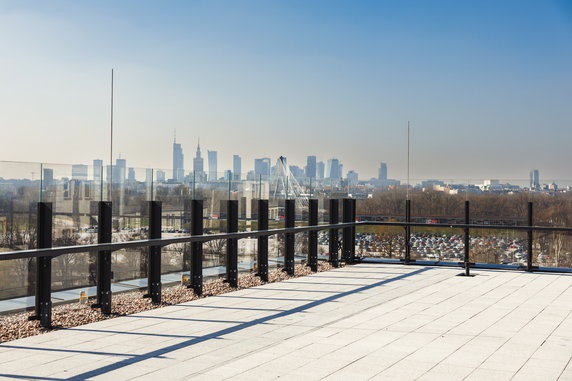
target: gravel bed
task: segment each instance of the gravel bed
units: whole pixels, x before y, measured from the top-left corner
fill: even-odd
[[[73,303],[54,306],[52,316],[53,329],[41,329],[37,320],[29,321],[28,317],[33,313],[23,312],[0,316],[0,343],[36,335],[55,330],[74,327],[90,323],[162,307],[190,301],[214,295],[224,294],[236,290],[232,288],[221,278],[204,282],[203,296],[196,296],[191,289],[180,285],[163,288],[161,305],[153,305],[150,299],[142,297],[146,292],[141,290],[114,294],[112,304],[112,313],[109,317],[102,315],[99,310],[89,307],[96,301],[91,297],[85,304]],[[296,265],[294,276],[289,276],[281,269],[269,271],[269,283],[278,282],[286,279],[312,274],[311,270],[306,265]],[[263,284],[255,274],[239,274],[238,289],[243,289]],[[320,262],[318,271],[326,271],[331,269],[331,265],[326,262]]]

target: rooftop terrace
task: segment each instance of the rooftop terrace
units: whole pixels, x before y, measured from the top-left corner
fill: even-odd
[[[358,264],[330,271],[230,293],[65,330],[56,331],[0,345],[0,377],[8,379],[61,380],[106,379],[229,379],[251,380],[266,379],[375,379],[468,380],[519,379],[572,380],[572,276],[565,274],[538,273],[486,270],[472,270],[476,277],[459,277],[460,269],[382,264]]]

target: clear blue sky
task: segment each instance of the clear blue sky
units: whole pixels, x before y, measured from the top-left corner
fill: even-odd
[[[388,162],[390,178],[405,177],[407,120],[412,123],[412,178],[526,178],[531,167],[540,169],[542,180],[572,178],[572,1],[535,0],[495,1],[157,1],[1,1],[0,8],[0,125],[2,129],[0,160],[89,163],[96,157],[108,161],[109,95],[110,68],[116,68],[116,152],[127,158],[129,166],[170,168],[173,129],[184,149],[186,168],[190,168],[198,136],[205,155],[207,149],[219,151],[219,171],[230,168],[232,154],[240,154],[247,169],[255,157],[286,155],[290,164],[304,165],[306,155],[314,154],[324,161],[335,155],[342,160],[345,170],[356,169],[364,179],[375,175],[380,161]]]

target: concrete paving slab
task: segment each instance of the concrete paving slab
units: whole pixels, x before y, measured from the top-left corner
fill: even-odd
[[[417,379],[422,380],[572,379],[572,277],[549,274],[483,270],[475,270],[475,278],[457,277],[459,269],[373,264],[359,264],[330,271],[122,317],[0,344],[0,379],[17,380],[168,380],[172,379],[239,380],[321,380]]]

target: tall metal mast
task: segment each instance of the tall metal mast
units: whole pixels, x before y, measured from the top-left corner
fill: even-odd
[[[110,162],[109,169],[110,167],[109,176],[109,196],[108,201],[112,201],[113,168],[113,124],[114,102],[114,70],[112,67],[111,74],[111,102],[110,125]]]

